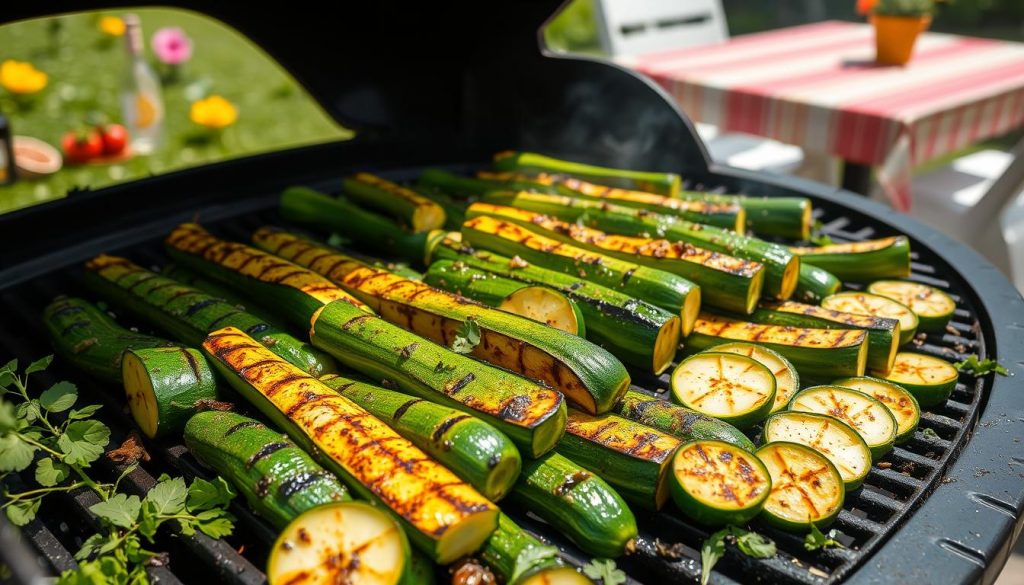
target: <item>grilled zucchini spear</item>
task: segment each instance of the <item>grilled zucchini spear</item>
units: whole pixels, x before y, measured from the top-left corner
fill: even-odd
[[[814,247],[793,247],[789,249],[805,262],[828,271],[843,280],[858,281],[868,281],[883,278],[902,278],[910,275],[910,246],[908,238],[904,236],[897,236],[879,239]]]
[[[576,569],[567,566],[556,556],[540,556],[534,552],[545,546],[542,542],[525,531],[504,514],[499,514],[498,527],[485,544],[478,556],[508,585],[592,585],[592,581],[580,574]],[[529,559],[534,557],[538,559],[532,563]],[[520,570],[517,574],[517,565]]]
[[[138,427],[147,437],[152,438],[180,433],[189,419],[206,403],[218,399],[217,381],[209,364],[199,351],[189,348],[141,348],[126,350],[122,363],[122,377],[129,408]]]
[[[795,290],[799,273],[800,259],[783,246],[740,234],[735,231],[686,220],[676,215],[669,215],[594,200],[530,192],[518,192],[504,200],[494,197],[487,197],[490,202],[552,216],[562,220],[614,234],[665,239],[671,242],[686,242],[712,251],[762,263],[765,267],[764,292],[774,298],[788,299]]]
[[[676,173],[638,171],[603,167],[558,159],[530,152],[504,151],[494,155],[494,165],[498,170],[531,173],[562,173],[605,184],[630,189],[634,189],[676,197],[681,187],[681,177]]]
[[[801,260],[797,286],[793,296],[793,300],[809,303],[819,303],[825,298],[838,292],[842,284],[836,276],[825,270]]]
[[[566,411],[562,394],[515,374],[476,361],[409,332],[384,320],[368,314],[346,302],[333,302],[315,316],[310,333],[313,344],[327,351],[351,368],[376,379],[393,381],[402,390],[428,400],[453,407],[481,418],[509,436],[525,455],[536,457],[552,448],[564,430]]]
[[[758,343],[776,351],[790,361],[797,369],[801,377],[823,380],[828,380],[838,376],[860,376],[865,372],[868,349],[866,332],[859,330],[833,330],[813,328],[801,328],[753,323],[702,312],[693,331],[684,341],[687,351],[698,351],[731,341],[746,341]]]
[[[559,391],[585,411],[595,413],[608,411],[628,387],[630,379],[623,365],[605,350],[581,338],[528,319],[476,303],[452,293],[372,267],[332,249],[278,230],[263,228],[254,233],[253,240],[260,247],[327,277],[370,306],[384,319],[442,345],[449,345],[467,321],[475,322],[480,329],[481,341],[471,350],[474,357],[542,382]]]
[[[321,381],[390,426],[401,435],[469,483],[488,499],[496,501],[504,497],[514,484],[521,468],[521,456],[509,439],[492,426],[474,417],[457,410],[408,395],[331,374],[323,377]]]
[[[754,449],[754,443],[737,428],[718,419],[678,405],[634,391],[628,391],[615,409],[615,413],[625,418],[674,436],[682,441],[703,440],[711,440],[720,441],[735,445],[749,451]]]
[[[681,322],[679,316],[608,288],[581,280],[575,277],[485,252],[477,252],[446,237],[434,250],[434,257],[450,259],[434,261],[423,280],[433,286],[454,292],[487,304],[492,304],[527,285],[542,283],[560,292],[577,305],[584,316],[587,339],[606,349],[623,362],[659,375],[670,364],[678,348]]]
[[[664,239],[614,235],[573,223],[565,222],[544,214],[488,203],[475,203],[467,209],[468,224],[475,218],[489,217],[516,225],[536,234],[574,247],[671,273],[695,283],[708,293],[703,295],[706,304],[726,310],[746,314],[752,311],[763,288],[765,274],[762,263],[737,258],[694,246],[686,242],[674,242]]]
[[[283,358],[317,377],[336,370],[335,361],[323,352],[279,329],[264,320],[225,301],[142,268],[123,258],[105,255],[99,255],[86,263],[85,281],[88,286],[111,301],[186,343],[198,346],[209,332],[227,326],[236,327],[248,333]]]
[[[284,361],[241,331],[230,327],[211,334],[203,344],[204,350],[219,371],[232,386],[308,452],[319,454],[323,464],[340,477],[361,496],[382,504],[397,517],[415,545],[439,563],[446,563],[477,550],[496,528],[498,510],[491,502],[372,415],[301,370]],[[347,303],[337,303],[356,309]]]
[[[444,209],[432,200],[415,191],[369,173],[358,173],[343,180],[343,188],[347,196],[362,205],[390,215],[411,229],[414,234],[442,228],[445,223],[446,217]]]
[[[274,307],[294,325],[305,330],[310,324],[312,318],[323,306],[336,300],[343,300],[367,312],[371,311],[365,305],[320,275],[262,251],[243,244],[221,240],[195,224],[182,224],[172,231],[165,242],[169,254],[182,264],[237,290],[265,300],[267,305]]]
[[[465,221],[461,231],[463,240],[470,246],[508,256],[517,256],[530,263],[578,277],[619,291],[681,315],[684,321],[690,320],[700,307],[701,291],[695,284],[674,274],[593,252],[555,240],[510,222],[487,216],[479,216]]]

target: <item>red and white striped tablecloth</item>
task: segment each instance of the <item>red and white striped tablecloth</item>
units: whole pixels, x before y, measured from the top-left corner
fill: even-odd
[[[722,130],[750,133],[801,146],[808,151],[836,156],[852,162],[878,166],[878,181],[897,208],[907,211],[911,206],[910,178],[913,166],[987,138],[1024,126],[1024,44],[926,32],[918,40],[913,58],[907,66],[881,66],[874,63],[874,33],[871,25],[831,21],[734,38],[726,43],[634,56],[624,62],[654,79],[672,95],[691,119],[716,125]]]

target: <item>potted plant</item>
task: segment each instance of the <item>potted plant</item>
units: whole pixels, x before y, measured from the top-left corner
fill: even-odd
[[[876,46],[876,61],[881,64],[904,65],[910,60],[917,37],[920,33],[928,28],[935,8],[936,0],[879,0],[875,2],[863,0],[857,3],[860,9],[870,14],[870,21],[875,28]]]

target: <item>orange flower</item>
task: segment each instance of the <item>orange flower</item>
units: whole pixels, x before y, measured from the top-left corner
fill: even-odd
[[[193,102],[190,109],[190,118],[194,123],[213,129],[222,129],[234,123],[238,115],[237,108],[230,102],[221,96],[213,95]]]
[[[122,18],[115,16],[103,16],[99,21],[98,26],[101,32],[102,32],[113,37],[118,37],[123,36],[126,30],[126,26],[124,21]]]
[[[858,14],[862,15],[866,15],[870,13],[878,2],[878,0],[857,0],[856,6],[856,10]]]
[[[36,93],[41,90],[47,85],[48,75],[36,69],[31,63],[12,60],[6,60],[0,66],[0,84],[10,92],[24,95]]]

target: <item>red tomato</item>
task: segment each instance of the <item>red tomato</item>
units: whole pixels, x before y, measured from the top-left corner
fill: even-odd
[[[97,128],[101,133],[101,137],[103,145],[103,155],[115,155],[121,153],[124,149],[128,141],[128,134],[126,128],[119,124],[107,124]]]
[[[62,139],[62,148],[64,152],[66,160],[72,163],[82,163],[97,157],[103,153],[103,142],[100,133],[91,129],[84,131],[70,131],[65,134]]]

